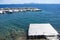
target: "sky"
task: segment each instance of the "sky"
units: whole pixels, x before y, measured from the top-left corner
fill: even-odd
[[[32,3],[43,4],[60,4],[60,0],[0,0],[0,4],[24,4],[27,3],[25,4]]]

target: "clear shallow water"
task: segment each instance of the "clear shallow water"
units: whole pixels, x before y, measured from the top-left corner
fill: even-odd
[[[40,5],[41,7],[40,8],[43,10],[40,12],[41,11],[37,12],[22,12],[9,14],[0,14],[0,35],[6,35],[4,34],[8,35],[5,33],[7,33],[11,30],[13,29],[17,31],[17,30],[24,29],[25,31],[26,32],[28,28],[30,23],[49,23],[58,31],[60,31],[60,8],[59,10],[60,6],[59,8],[60,5],[57,6],[56,4],[54,8],[52,5],[47,6],[49,5],[43,5],[42,7],[42,5]],[[37,8],[39,8],[39,7],[38,5]],[[45,6],[44,8],[43,6]],[[25,4],[25,6],[26,6],[26,5]],[[35,6],[36,6],[36,5],[35,4]],[[24,7],[24,6],[23,5],[23,7]],[[32,7],[32,6],[31,5],[31,7]],[[49,9],[49,7],[50,7],[50,8]],[[46,10],[45,11],[45,9],[46,9]]]
[[[40,12],[22,12],[9,14],[0,14],[0,27],[2,27],[6,29],[10,29],[10,28],[14,26],[15,27],[20,28],[20,27],[24,29],[27,29],[30,23],[51,23],[49,24],[54,25],[52,26],[58,30],[60,30],[60,13],[56,13],[44,11]],[[12,28],[12,29],[13,29],[14,28]]]

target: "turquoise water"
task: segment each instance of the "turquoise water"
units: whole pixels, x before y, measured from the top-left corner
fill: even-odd
[[[0,7],[4,8],[4,7],[14,7],[15,6],[15,7],[30,7],[31,6],[31,7],[41,8],[42,9],[42,11],[38,11],[38,12],[17,12],[17,13],[12,13],[13,14],[5,13],[5,14],[0,14],[0,38],[3,37],[5,38],[6,37],[6,34],[9,38],[7,39],[8,40],[9,38],[11,38],[9,35],[10,35],[10,33],[12,33],[13,30],[13,35],[14,33],[17,33],[19,36],[22,30],[23,31],[27,33],[27,30],[28,30],[29,26],[30,23],[50,23],[57,31],[60,31],[60,5],[59,4],[58,5],[57,4],[54,5],[53,4],[42,4],[40,5],[39,4],[38,5],[36,4],[36,5],[28,5],[28,4],[27,5],[14,5],[14,6],[11,5],[9,6],[9,5],[4,5],[2,6],[1,4]],[[3,38],[2,38],[3,39]],[[1,39],[0,39],[1,40]],[[10,40],[11,40],[11,39]]]
[[[50,23],[57,31],[60,31],[60,13],[48,12],[48,11],[44,11],[44,10],[38,12],[19,12],[19,13],[12,13],[12,14],[0,14],[0,40],[3,39],[4,36],[4,39],[6,39],[6,40],[11,40],[11,37],[13,37],[12,34],[16,36],[13,36],[17,38],[16,35],[14,34],[17,33],[17,35],[19,39],[19,35],[21,35],[21,34],[23,35],[21,32],[21,31],[24,31],[26,34],[30,23]],[[14,38],[12,38],[13,40]],[[13,33],[12,33],[13,32]],[[12,34],[11,33],[12,33]],[[11,36],[11,37],[10,36]],[[1,37],[2,37],[2,38]],[[6,38],[7,37],[7,38]],[[8,39],[7,38],[8,38]]]
[[[25,30],[25,32],[28,28],[30,23],[50,23],[56,30],[60,31],[60,24],[59,26],[60,22],[60,13],[57,13],[49,12],[42,10],[44,11],[38,12],[22,12],[9,14],[0,14],[0,31],[3,30],[5,31],[6,29],[8,31],[11,27],[11,29],[15,29],[18,30],[16,29],[21,28]],[[17,28],[14,28],[15,27]]]

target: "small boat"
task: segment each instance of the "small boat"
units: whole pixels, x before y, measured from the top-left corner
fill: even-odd
[[[0,14],[3,14],[5,12],[2,10],[0,10]]]

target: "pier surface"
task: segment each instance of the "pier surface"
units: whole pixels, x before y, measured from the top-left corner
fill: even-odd
[[[32,11],[41,11],[41,9],[35,8],[0,8],[0,14],[5,13],[10,13],[17,12],[21,12]]]

